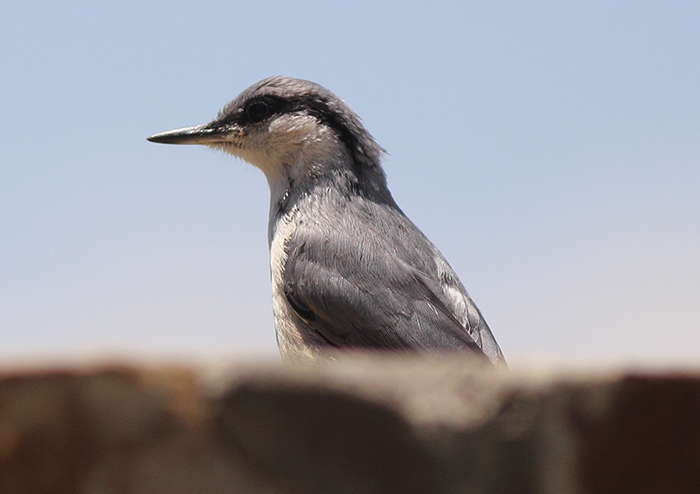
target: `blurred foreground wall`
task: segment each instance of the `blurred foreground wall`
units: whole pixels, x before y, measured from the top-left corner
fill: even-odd
[[[136,494],[427,493],[700,493],[700,372],[679,373],[598,371],[594,376],[498,372],[461,359],[375,358],[359,356],[324,365],[289,367],[266,365],[218,369],[119,366],[8,372],[0,377],[0,494]]]

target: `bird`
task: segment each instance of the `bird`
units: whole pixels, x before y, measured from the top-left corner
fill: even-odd
[[[385,153],[347,103],[323,86],[307,80],[273,75],[251,86],[226,105],[210,123],[153,134],[147,141],[169,144],[198,144],[218,149],[248,162],[263,171],[270,189],[268,235],[276,338],[283,362],[327,360],[327,355],[347,350],[433,354],[465,353],[499,367],[506,366],[504,356],[483,316],[442,254],[397,205],[388,187],[382,164]]]

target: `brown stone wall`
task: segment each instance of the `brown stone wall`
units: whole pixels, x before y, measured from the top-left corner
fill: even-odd
[[[324,365],[288,367],[266,365],[222,369],[119,367],[9,373],[0,376],[0,494],[305,493],[431,493],[700,493],[700,374],[696,372],[599,372],[594,376],[498,372],[467,360],[354,356]]]

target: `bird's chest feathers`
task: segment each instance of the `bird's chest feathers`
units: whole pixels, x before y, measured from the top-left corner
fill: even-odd
[[[288,242],[295,232],[297,227],[297,218],[298,209],[293,207],[288,212],[284,213],[270,225],[270,257],[273,286],[275,288],[283,283],[283,272],[288,256]]]
[[[270,255],[272,286],[273,311],[278,344],[284,360],[313,360],[316,356],[316,351],[305,343],[301,322],[288,302],[284,292],[284,270],[289,256],[289,239],[296,233],[298,210],[295,205],[287,212],[281,215],[274,223],[271,217],[270,234]]]

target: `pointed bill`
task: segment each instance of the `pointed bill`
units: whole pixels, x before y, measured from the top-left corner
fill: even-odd
[[[146,138],[150,142],[170,144],[209,144],[224,141],[226,137],[229,133],[229,129],[218,127],[212,128],[207,125],[196,126],[176,129],[156,134]]]

